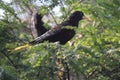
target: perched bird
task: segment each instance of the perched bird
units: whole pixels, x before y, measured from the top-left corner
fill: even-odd
[[[77,29],[79,21],[85,18],[88,20],[89,20],[89,19],[85,17],[83,12],[79,11],[75,11],[75,12],[71,14],[69,18],[65,21],[58,25],[56,25],[58,26],[49,30],[48,30],[42,25],[44,24],[42,20],[42,16],[38,14],[36,14],[36,21],[37,19],[35,26],[35,27],[37,31],[38,37],[32,41],[22,46],[20,46],[11,51],[12,52],[27,48],[29,48],[33,45],[39,43],[41,43],[45,41],[54,42],[58,42],[59,40],[59,43],[63,45],[73,38],[75,34],[75,33],[74,29],[64,28],[61,27],[68,26],[76,27]]]
[[[69,18],[65,21],[58,25],[57,26],[59,27],[54,27],[59,29],[55,29],[49,30],[47,31],[43,25],[38,25],[35,26],[40,28],[37,29],[37,31],[42,32],[42,35],[37,38],[31,42],[30,43],[30,44],[34,44],[44,42],[44,41],[55,42],[59,41],[60,44],[65,44],[66,43],[71,39],[72,39],[75,34],[75,33],[74,29],[60,28],[66,26],[78,27],[78,25],[79,21],[83,19],[84,17],[84,13],[81,11],[75,11],[75,12],[71,14]],[[39,17],[39,14],[37,19],[41,20],[42,19],[38,19],[42,17]],[[41,21],[37,21],[38,23],[39,24],[41,23]]]

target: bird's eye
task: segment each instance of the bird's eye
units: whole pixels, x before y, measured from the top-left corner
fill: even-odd
[[[82,12],[79,14],[82,16],[84,16],[84,13]]]

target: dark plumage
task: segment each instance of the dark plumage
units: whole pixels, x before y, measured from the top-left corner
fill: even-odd
[[[39,36],[46,32],[48,30],[43,26],[44,22],[42,20],[42,15],[36,14],[36,22],[35,27],[37,31],[37,35]]]
[[[80,11],[74,11],[76,12],[72,13],[68,19],[68,20],[65,21],[61,23],[61,25],[66,26],[73,26],[78,27],[78,25],[79,21],[83,19],[84,13]]]
[[[60,44],[64,44],[70,40],[70,38],[71,40],[74,35],[75,35],[75,31],[72,29],[66,29],[64,28],[62,29],[58,32],[55,34],[45,38],[39,42],[47,41],[51,42],[55,42],[59,41]],[[69,26],[78,27],[78,24],[80,20],[82,20],[84,15],[83,12],[79,11],[74,11],[76,12],[72,13],[68,19],[68,20],[65,21],[60,24],[62,26]],[[43,17],[39,17],[39,16],[38,14],[37,21],[36,28],[38,32],[39,36],[47,31],[45,28],[44,26],[43,28],[43,23],[41,19]],[[36,42],[36,43],[38,42],[34,41],[32,42]],[[40,28],[37,28],[38,27]]]

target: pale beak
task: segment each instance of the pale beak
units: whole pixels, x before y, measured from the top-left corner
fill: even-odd
[[[93,22],[92,21],[89,17],[85,16],[83,16],[83,20],[84,19],[89,22]]]

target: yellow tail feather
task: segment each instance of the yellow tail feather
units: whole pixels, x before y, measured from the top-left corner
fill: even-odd
[[[29,44],[25,44],[25,45],[17,47],[13,50],[12,51],[12,52],[17,51],[24,49],[32,48],[31,47],[31,45]]]

